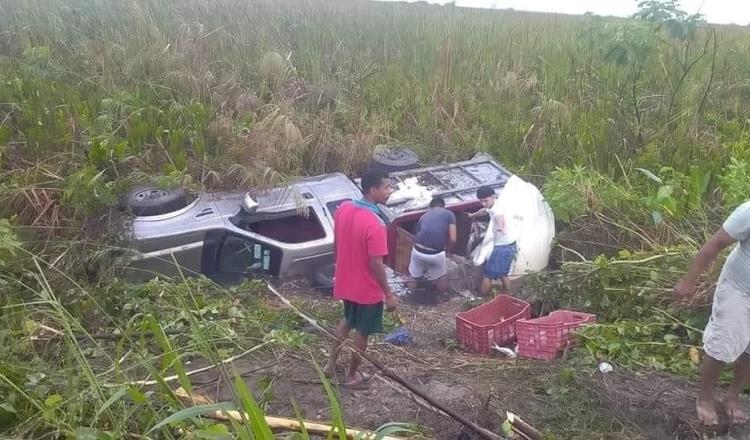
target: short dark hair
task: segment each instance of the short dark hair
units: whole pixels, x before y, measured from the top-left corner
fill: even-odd
[[[361,187],[363,194],[367,194],[370,189],[379,187],[385,179],[389,179],[389,175],[386,171],[379,169],[372,168],[365,170],[361,178]]]
[[[443,197],[438,195],[433,197],[429,205],[430,208],[441,207],[445,207],[445,202]]]
[[[481,186],[481,187],[477,189],[476,195],[477,199],[483,199],[494,196],[495,192],[493,188],[489,186]]]

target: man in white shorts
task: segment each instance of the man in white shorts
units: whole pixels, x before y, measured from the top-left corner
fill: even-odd
[[[414,245],[411,255],[409,270],[411,277],[415,279],[422,279],[437,282],[438,290],[444,290],[447,286],[444,280],[440,280],[446,273],[446,251],[450,250],[455,243],[457,238],[456,222],[455,213],[445,208],[444,199],[440,196],[435,196],[431,201],[430,208],[418,221]]]
[[[727,363],[736,362],[733,381],[727,392],[724,402],[731,422],[735,424],[745,423],[749,417],[742,407],[739,397],[740,393],[750,378],[750,202],[745,202],[728,217],[721,228],[706,242],[695,257],[688,272],[676,285],[674,291],[678,298],[684,301],[694,300],[697,278],[715,259],[721,250],[733,244],[737,243],[727,259],[720,274],[713,300],[711,318],[704,332],[703,341],[705,354],[702,366],[699,395],[696,403],[698,419],[706,426],[718,425],[718,417],[714,400],[714,388],[722,370]]]

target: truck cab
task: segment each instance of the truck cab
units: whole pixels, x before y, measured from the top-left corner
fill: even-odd
[[[342,202],[363,197],[358,183],[342,173],[332,173],[298,180],[272,189],[241,192],[225,192],[205,193],[183,208],[163,214],[133,218],[128,231],[133,248],[125,257],[125,277],[132,281],[144,281],[157,276],[178,277],[202,274],[218,281],[231,282],[254,276],[292,277],[308,275],[333,264],[333,221],[336,209]],[[523,182],[489,156],[481,153],[467,161],[390,173],[397,190],[383,209],[389,220],[387,264],[397,273],[406,274],[414,241],[415,226],[434,195],[443,195],[447,208],[456,214],[458,239],[454,253],[459,256],[470,257],[473,225],[466,214],[481,208],[476,196],[476,189],[484,185],[493,186],[498,194],[511,182]],[[554,221],[551,211],[534,186],[524,182],[516,185],[531,186],[531,198],[537,197],[528,216],[542,221],[528,223],[533,230],[525,234],[544,234],[533,250],[535,262],[522,267],[536,269],[545,266],[554,233]],[[520,256],[525,248],[521,242]]]

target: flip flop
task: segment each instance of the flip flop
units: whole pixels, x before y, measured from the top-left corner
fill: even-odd
[[[366,388],[368,384],[372,377],[366,373],[360,372],[362,371],[357,371],[357,373],[359,380],[349,381],[342,383],[341,386],[346,388],[353,389],[359,389]]]

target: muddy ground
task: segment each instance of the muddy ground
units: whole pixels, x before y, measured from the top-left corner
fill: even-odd
[[[502,356],[484,357],[462,351],[455,342],[455,314],[471,306],[465,298],[455,294],[441,296],[434,302],[425,297],[408,298],[402,303],[399,315],[414,337],[413,344],[401,347],[383,343],[381,338],[375,340],[370,350],[383,363],[441,403],[483,426],[498,432],[505,410],[517,414],[551,438],[605,439],[686,439],[709,438],[740,439],[750,438],[750,429],[723,425],[718,433],[704,430],[693,421],[695,384],[666,374],[627,371],[618,365],[612,373],[600,374],[594,365],[560,361],[546,362],[507,358]],[[304,349],[267,352],[237,361],[233,364],[243,375],[248,386],[260,396],[268,415],[295,417],[292,400],[300,407],[306,419],[329,422],[329,403],[319,376],[311,361],[311,355],[322,365],[326,358],[328,344],[324,337],[315,334]],[[346,423],[350,427],[373,429],[390,422],[409,422],[425,428],[428,436],[439,439],[476,438],[451,419],[437,414],[412,401],[404,389],[384,377],[371,365],[364,363],[365,370],[374,376],[366,388],[356,390],[338,387]],[[281,292],[303,311],[326,325],[334,323],[338,316],[338,305],[333,299],[299,284],[288,284]],[[214,370],[193,377],[197,391],[216,401],[231,400],[231,388]],[[344,355],[340,361],[339,381],[343,378]]]

